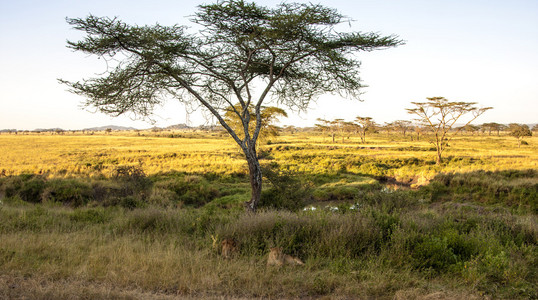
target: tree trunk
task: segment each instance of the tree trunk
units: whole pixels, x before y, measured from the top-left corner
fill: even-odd
[[[436,148],[436,152],[437,156],[436,157],[436,165],[440,165],[442,160],[443,145],[438,142],[440,141],[437,141]],[[441,140],[441,143],[443,143],[443,140]]]
[[[249,174],[251,186],[251,197],[250,201],[246,202],[245,205],[246,211],[255,213],[261,198],[262,184],[262,173],[261,169],[256,153],[255,148],[246,153],[246,157],[248,164],[249,170]]]

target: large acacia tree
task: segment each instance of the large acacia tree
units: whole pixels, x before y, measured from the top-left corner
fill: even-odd
[[[78,82],[61,81],[70,86],[71,91],[86,98],[86,105],[112,115],[119,115],[129,112],[141,118],[150,117],[154,106],[168,99],[174,98],[185,103],[195,103],[207,109],[227,131],[244,152],[248,165],[252,190],[251,200],[247,204],[247,210],[255,211],[260,198],[262,183],[262,175],[256,152],[256,144],[262,124],[261,115],[262,103],[270,100],[296,110],[305,109],[311,100],[324,93],[336,93],[356,99],[362,86],[359,77],[359,62],[353,53],[397,46],[402,43],[397,36],[382,36],[376,33],[338,32],[336,26],[350,21],[334,9],[316,4],[283,3],[272,9],[240,0],[227,0],[208,5],[201,5],[192,20],[201,30],[192,33],[184,26],[165,26],[158,24],[150,26],[129,25],[115,18],[89,16],[85,18],[68,18],[67,22],[76,29],[85,32],[85,37],[79,41],[68,41],[68,47],[78,51],[99,56],[116,63],[103,75]],[[241,135],[227,123],[223,116],[230,106],[242,123],[243,129]],[[252,117],[256,119],[254,130],[250,130]]]

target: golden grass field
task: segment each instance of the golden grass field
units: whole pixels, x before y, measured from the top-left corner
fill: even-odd
[[[115,132],[108,134],[87,135],[68,133],[62,135],[40,134],[0,134],[0,172],[6,175],[31,174],[44,174],[51,177],[108,176],[111,170],[118,166],[129,165],[141,166],[147,175],[174,171],[190,173],[209,173],[222,174],[245,173],[247,169],[242,154],[232,140],[222,133],[216,134],[189,132],[165,132],[155,133],[148,131],[143,133],[127,132]],[[293,135],[283,135],[271,141],[270,145],[263,145],[259,152],[267,151],[271,159],[286,169],[298,173],[322,174],[345,170],[352,173],[374,175],[380,166],[368,167],[369,165],[398,160],[403,161],[382,171],[386,175],[401,179],[420,176],[430,178],[440,172],[464,172],[481,170],[538,169],[538,137],[527,138],[528,145],[518,148],[516,139],[509,136],[458,136],[451,141],[451,145],[444,154],[448,161],[440,167],[433,164],[435,152],[426,138],[416,141],[396,135],[388,136],[381,133],[367,138],[366,143],[361,143],[358,137],[339,139],[333,144],[330,138],[316,134],[297,133]],[[409,164],[405,162],[415,158],[421,161]]]
[[[140,136],[133,132],[114,132],[110,134],[87,135],[68,133],[63,135],[51,134],[0,134],[0,171],[6,175],[31,174],[46,174],[54,177],[107,175],[112,167],[122,165],[140,165],[147,175],[173,171],[192,173],[205,173],[210,172],[218,174],[246,173],[246,164],[241,153],[232,140],[223,134],[215,134],[184,132],[168,132],[154,133],[147,131]],[[333,144],[329,137],[313,134],[298,133],[293,135],[284,135],[261,147],[261,151],[269,151],[273,159],[289,170],[302,173],[329,173],[347,166],[347,171],[361,174],[361,170],[353,167],[352,160],[359,158],[367,158],[376,161],[413,158],[433,162],[435,153],[430,143],[424,137],[419,141],[412,141],[408,138],[378,134],[367,139],[366,143],[361,143],[358,137],[339,139]],[[458,161],[451,160],[442,166],[429,165],[425,166],[402,165],[398,168],[391,168],[391,175],[398,177],[405,177],[415,173],[431,176],[438,172],[462,172],[478,170],[538,169],[538,137],[526,138],[529,144],[518,149],[516,139],[508,136],[486,136],[458,136],[453,141],[443,157],[462,159]]]

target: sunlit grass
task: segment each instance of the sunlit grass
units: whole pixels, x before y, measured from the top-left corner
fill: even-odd
[[[246,165],[242,154],[232,140],[223,134],[185,133],[157,133],[149,132],[130,132],[95,135],[85,135],[69,133],[62,135],[38,134],[16,135],[0,134],[0,171],[6,175],[29,174],[44,174],[54,177],[83,176],[109,176],[115,167],[125,165],[140,165],[147,175],[174,171],[194,173],[234,174],[246,172]],[[458,136],[450,142],[450,146],[444,154],[445,162],[441,167],[434,164],[435,151],[425,137],[412,141],[410,137],[390,136],[379,134],[368,137],[366,143],[361,143],[358,137],[339,139],[334,144],[329,137],[316,134],[300,133],[278,137],[258,150],[269,153],[268,159],[293,172],[305,174],[321,174],[345,171],[351,173],[376,176],[391,176],[403,179],[420,176],[430,178],[441,172],[465,172],[479,170],[497,170],[538,168],[538,137],[527,138],[529,145],[518,148],[514,138],[507,136]]]

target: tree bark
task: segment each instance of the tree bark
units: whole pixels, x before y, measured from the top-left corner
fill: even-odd
[[[246,151],[246,157],[249,169],[249,173],[251,188],[251,200],[245,203],[245,209],[249,212],[255,213],[258,206],[261,198],[262,184],[262,173],[261,169],[255,149],[251,149],[250,151]]]

